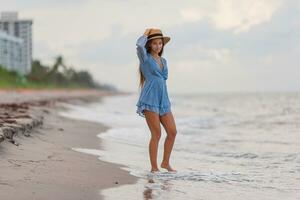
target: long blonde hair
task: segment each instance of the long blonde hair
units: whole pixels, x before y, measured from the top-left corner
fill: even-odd
[[[140,65],[139,67],[139,88],[140,90],[143,86],[145,81],[145,78],[141,70]],[[151,51],[151,47],[150,45],[152,40],[149,40],[145,45],[145,46],[147,53],[150,53]],[[163,45],[161,50],[158,54],[160,57],[163,53],[164,47],[164,42],[162,38],[162,41]]]

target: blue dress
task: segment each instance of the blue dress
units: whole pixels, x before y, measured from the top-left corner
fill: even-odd
[[[158,63],[151,54],[146,51],[145,45],[147,41],[147,35],[143,35],[138,38],[136,43],[137,55],[140,62],[139,66],[145,78],[145,81],[140,93],[138,101],[136,104],[137,108],[136,113],[140,116],[145,118],[143,111],[148,110],[153,111],[157,113],[161,116],[171,111],[171,105],[168,94],[167,88],[166,81],[168,77],[168,71],[167,62],[165,58],[161,57],[161,62],[163,66],[162,69]]]

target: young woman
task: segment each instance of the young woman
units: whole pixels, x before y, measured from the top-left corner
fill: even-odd
[[[166,58],[161,57],[164,46],[171,38],[163,35],[160,29],[152,28],[146,30],[143,35],[139,37],[136,43],[137,47],[137,55],[140,62],[139,68],[140,80],[140,88],[142,88],[137,104],[136,103],[137,108],[136,112],[142,117],[146,118],[146,121],[151,133],[151,138],[149,144],[149,153],[151,165],[151,172],[158,172],[160,171],[157,164],[157,155],[158,145],[161,135],[161,129],[160,122],[166,131],[167,135],[164,145],[164,151],[163,160],[161,163],[160,167],[172,172],[176,172],[176,170],[172,168],[169,162],[171,153],[177,132],[175,123],[171,109],[171,104],[168,95],[166,81],[168,77],[168,70]]]

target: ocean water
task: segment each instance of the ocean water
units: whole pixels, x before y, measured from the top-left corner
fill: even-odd
[[[97,149],[85,149],[76,147],[72,150],[96,155],[102,160],[125,165],[124,169],[129,171],[129,173],[140,178],[136,184],[126,185],[102,190],[101,193],[107,200],[114,199],[161,199],[166,200],[191,199],[234,200],[245,199],[250,200],[255,199],[274,200],[281,199],[290,200],[300,199],[300,93],[229,93],[223,94],[170,95],[172,110],[178,131],[171,156],[170,163],[178,172],[173,174],[165,171],[155,174],[150,173],[150,163],[148,149],[150,134],[146,121],[135,113],[138,95],[117,96],[105,97],[102,101],[84,106],[65,104],[71,110],[60,112],[62,116],[105,123],[112,128],[96,136],[103,140],[103,150]],[[166,134],[162,126],[162,132],[158,152],[158,165],[162,161],[163,145]]]

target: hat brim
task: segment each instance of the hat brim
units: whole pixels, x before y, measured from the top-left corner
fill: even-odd
[[[164,43],[165,44],[166,44],[170,41],[170,37],[166,36],[161,37],[163,36],[156,36],[154,37],[153,37],[147,40],[148,41],[159,38],[163,39]]]

